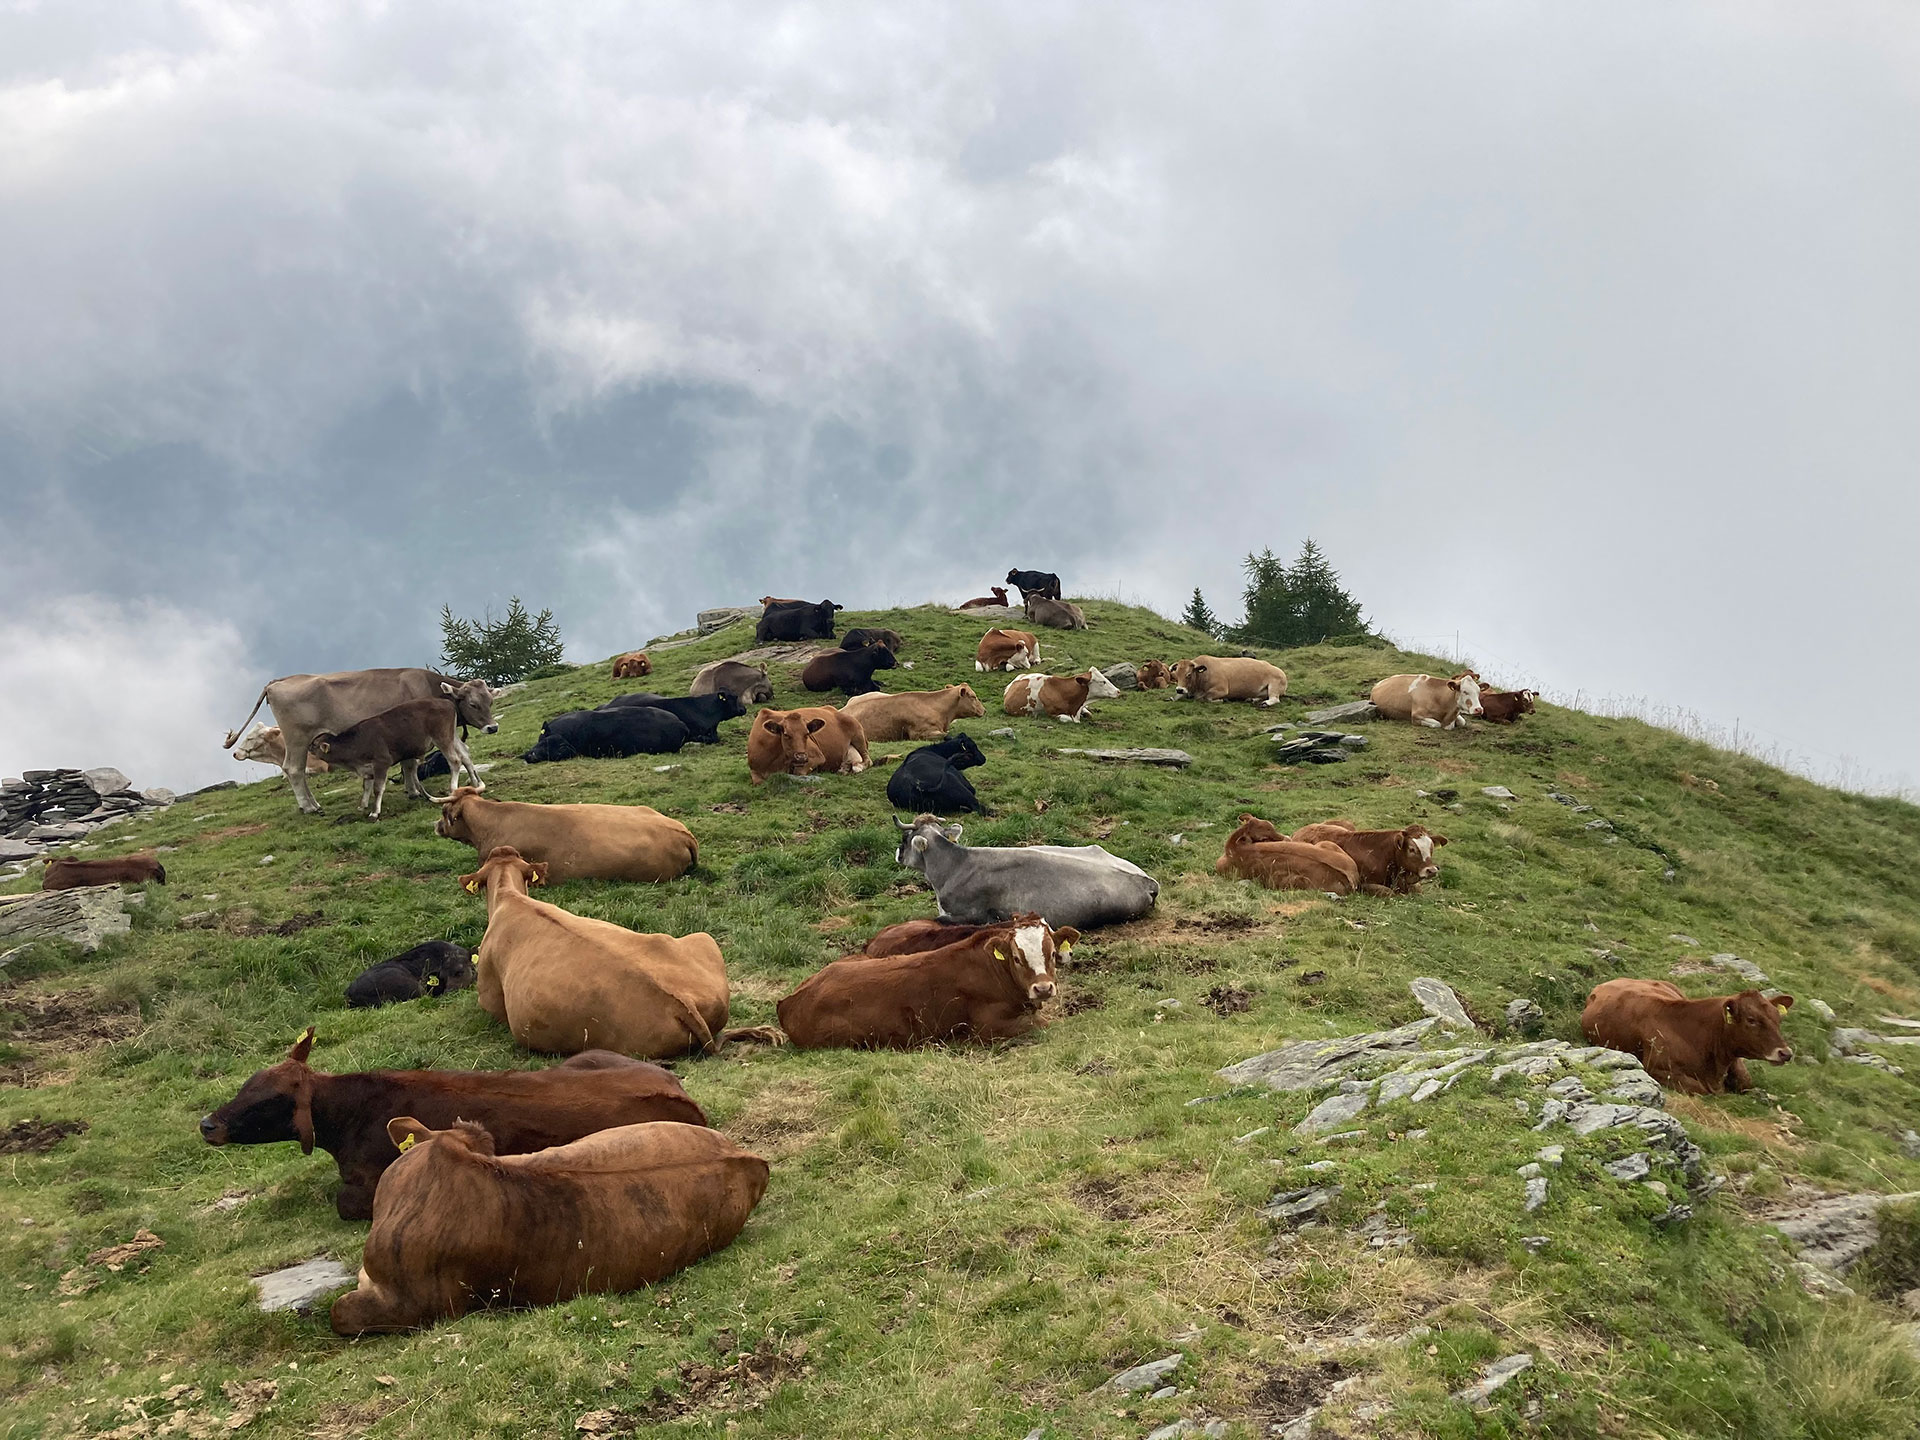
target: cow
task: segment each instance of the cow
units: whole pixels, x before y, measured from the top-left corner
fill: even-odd
[[[1003,921],[1028,911],[1044,916],[1050,924],[1069,926],[1081,931],[1140,919],[1153,909],[1160,884],[1137,867],[1097,846],[964,847],[959,842],[963,827],[943,824],[934,814],[919,814],[911,824],[895,821],[901,833],[896,862],[923,874],[936,893],[939,917],[965,923]]]
[[[652,1058],[715,1050],[727,1037],[729,989],[723,956],[712,936],[702,931],[684,936],[639,933],[609,922],[577,915],[530,897],[528,887],[547,884],[548,866],[528,862],[512,847],[497,847],[460,884],[471,894],[486,893],[488,925],[478,953],[478,1005],[509,1027],[516,1040],[530,1049],[565,1055],[596,1048]]]
[[[960,610],[988,607],[1008,607],[1008,590],[1000,586],[992,586],[988,596],[970,598],[955,608]]]
[[[311,742],[311,748],[334,768],[353,771],[363,779],[362,810],[373,820],[379,819],[390,772],[396,763],[400,765],[406,793],[413,798],[431,798],[417,775],[418,762],[437,748],[448,759],[453,773],[464,767],[479,789],[477,772],[459,735],[458,711],[455,702],[443,698],[407,701],[337,732],[322,731]]]
[[[1479,696],[1484,719],[1491,723],[1512,724],[1523,714],[1534,713],[1536,692],[1523,689],[1509,692],[1481,690]]]
[[[756,643],[763,644],[775,641],[796,641],[814,638],[833,638],[836,624],[835,613],[844,607],[832,601],[813,603],[794,601],[777,601],[767,606],[756,626]]]
[[[1253,658],[1202,655],[1173,664],[1170,673],[1177,698],[1196,699],[1209,702],[1250,701],[1271,707],[1287,694],[1288,679],[1284,670],[1267,662]]]
[[[1032,596],[1058,600],[1062,593],[1059,577],[1055,574],[1030,570],[1010,569],[1005,579],[1007,585],[1021,590],[1023,601]]]
[[[881,644],[857,649],[828,651],[817,656],[805,665],[800,676],[802,686],[813,693],[839,689],[851,696],[881,689],[872,676],[876,670],[897,668],[894,652]]]
[[[1269,822],[1243,813],[1238,828],[1228,837],[1223,854],[1214,867],[1220,875],[1237,875],[1272,889],[1318,890],[1337,895],[1351,894],[1358,886],[1358,872],[1353,860],[1334,842],[1306,843],[1287,839]]]
[[[438,836],[471,845],[481,857],[507,845],[530,861],[547,864],[550,883],[586,878],[648,884],[674,879],[690,871],[698,862],[698,842],[684,824],[645,805],[519,803],[490,800],[463,786],[441,801],[441,814],[434,830]]]
[[[877,958],[863,956],[832,962],[776,1005],[780,1027],[797,1047],[903,1048],[958,1038],[983,1043],[1017,1038],[1046,1023],[1037,1012],[1056,990],[1055,963],[1060,949],[1079,937],[1075,929],[1052,930],[1037,913],[1022,913],[1005,924],[971,934],[941,948]]]
[[[933,691],[896,693],[872,693],[851,697],[842,708],[843,712],[858,719],[869,741],[934,740],[945,736],[956,719],[984,717],[985,710],[972,687],[961,683]]]
[[[1136,670],[1136,683],[1141,690],[1167,688],[1173,684],[1172,670],[1163,662],[1157,659],[1149,659],[1141,664]]]
[[[1087,673],[1089,678],[1089,700],[1118,699],[1122,692],[1098,667],[1091,667]]]
[[[1385,677],[1372,687],[1369,698],[1384,717],[1426,727],[1443,729],[1466,728],[1468,717],[1483,714],[1477,675],[1469,669],[1446,679],[1424,674],[1402,674]]]
[[[941,949],[987,930],[1004,929],[1008,922],[965,924],[936,919],[919,918],[884,927],[867,942],[860,954],[875,958]],[[1069,947],[1061,946],[1063,956]]]
[[[115,884],[167,883],[164,865],[151,853],[143,852],[114,858],[80,859],[65,857],[49,857],[42,878],[42,891],[52,891]]]
[[[407,1114],[389,1120],[388,1137],[403,1154],[381,1179],[356,1288],[332,1302],[329,1323],[342,1337],[417,1329],[484,1307],[556,1304],[582,1294],[617,1294],[661,1281],[733,1242],[766,1190],[768,1163],[709,1128],[669,1122],[621,1126],[531,1155],[502,1155],[486,1126],[463,1120],[438,1131]]]
[[[579,758],[621,758],[636,754],[675,753],[691,738],[688,727],[675,715],[650,705],[602,710],[565,712],[546,721],[535,745],[519,757],[528,764]]]
[[[1780,1016],[1795,1003],[1791,995],[1766,996],[1754,988],[1736,994],[1689,999],[1675,985],[1662,980],[1612,979],[1594,987],[1581,1014],[1581,1032],[1590,1043],[1633,1054],[1656,1081],[1668,1088],[1695,1095],[1748,1091],[1753,1085],[1744,1060],[1762,1059],[1777,1066],[1791,1062],[1794,1053],[1781,1034]]]
[[[1435,849],[1450,842],[1416,823],[1400,829],[1360,830],[1347,820],[1336,820],[1300,827],[1289,838],[1296,842],[1311,844],[1329,842],[1339,846],[1355,864],[1358,878],[1357,888],[1371,894],[1413,894],[1421,881],[1438,877]]]
[[[1049,715],[1063,722],[1078,723],[1086,715],[1091,686],[1091,672],[1081,672],[1077,675],[1055,676],[1036,673],[1019,677],[1006,686],[1003,696],[1003,711],[1010,715]]]
[[[463,681],[423,668],[391,668],[281,677],[265,685],[252,711],[222,744],[230,749],[264,703],[271,709],[283,737],[285,756],[282,768],[302,812],[321,813],[308,788],[304,766],[313,738],[325,730],[338,733],[358,722],[411,700],[444,698],[454,701],[461,723],[491,734],[498,730],[491,708],[497,694],[482,680]],[[469,764],[468,777],[477,789],[485,786]]]
[[[910,753],[888,778],[887,797],[892,806],[913,813],[987,812],[962,770],[984,764],[984,756],[974,740],[962,732],[948,738]]]
[[[649,692],[636,692],[615,697],[597,708],[603,711],[637,708],[651,708],[673,715],[687,727],[689,743],[716,744],[721,741],[717,726],[727,720],[744,716],[747,708],[735,693],[722,689],[712,694],[683,697],[667,697]]]
[[[1084,630],[1088,628],[1086,617],[1080,607],[1069,602],[1030,594],[1024,597],[1023,610],[1029,620],[1044,627],[1074,630]]]
[[[488,1127],[502,1152],[525,1154],[613,1127],[660,1120],[705,1125],[706,1115],[668,1070],[604,1051],[586,1051],[553,1068],[529,1071],[378,1071],[328,1075],[308,1066],[315,1031],[310,1026],[280,1063],[254,1073],[233,1099],[198,1122],[203,1141],[213,1146],[297,1142],[309,1156],[316,1146],[335,1158],[342,1186],[335,1203],[343,1220],[367,1220],[373,1215],[375,1188],[383,1171],[400,1155],[384,1127],[396,1114],[412,1114],[444,1126],[463,1116]]]
[[[904,647],[904,639],[897,631],[883,628],[852,628],[841,638],[840,649],[852,650],[873,646],[884,646],[897,656]]]
[[[689,686],[689,694],[695,696],[716,694],[723,690],[730,692],[746,705],[765,704],[773,698],[774,692],[765,666],[752,666],[735,660],[720,660],[702,667],[695,675]]]
[[[472,986],[476,974],[469,949],[449,942],[429,941],[366,969],[348,985],[344,994],[349,1008],[373,1008],[432,995],[438,996]]]
[[[256,761],[284,769],[286,752],[281,730],[276,726],[270,727],[262,725],[254,728],[233,751],[233,758],[238,761]],[[306,768],[308,774],[326,773],[329,767],[325,761],[315,756],[309,751]]]
[[[804,707],[786,711],[761,709],[749,731],[747,753],[751,784],[762,784],[769,774],[862,773],[870,764],[867,740],[857,717],[829,707]]]
[[[976,671],[984,671],[1025,669],[1040,662],[1038,638],[1029,632],[1013,629],[996,628],[988,630],[979,643],[976,653]]]
[[[628,652],[616,659],[613,664],[612,675],[614,679],[642,678],[652,673],[652,663],[646,651]]]

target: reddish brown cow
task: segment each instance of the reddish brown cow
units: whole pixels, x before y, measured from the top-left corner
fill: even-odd
[[[151,854],[144,852],[115,858],[79,859],[60,857],[49,859],[42,880],[43,892],[110,884],[166,883],[165,867]]]
[[[957,609],[968,609],[982,607],[1008,607],[1008,595],[1006,587],[992,586],[988,596],[976,597],[963,602]]]
[[[645,651],[627,653],[617,658],[614,662],[612,674],[617,679],[645,677],[652,672],[651,659]]]
[[[1520,715],[1535,712],[1535,692],[1523,689],[1518,691],[1502,692],[1481,690],[1480,697],[1485,719],[1490,722],[1508,724],[1516,722]]]
[[[984,924],[966,924],[935,919],[916,919],[885,927],[868,941],[861,953],[874,958],[922,952],[941,948],[970,938],[985,930],[1006,928],[1007,921]]]
[[[1238,875],[1272,889],[1320,890],[1342,895],[1351,893],[1358,885],[1357,869],[1352,859],[1337,845],[1325,840],[1314,844],[1287,839],[1269,822],[1244,813],[1237,829],[1228,837],[1222,857],[1216,863],[1217,874]]]
[[[1737,994],[1689,999],[1669,981],[1615,978],[1594,988],[1581,1015],[1581,1031],[1589,1042],[1636,1055],[1650,1075],[1666,1087],[1690,1094],[1743,1092],[1753,1087],[1743,1061],[1760,1058],[1778,1066],[1794,1057],[1781,1032],[1780,1017],[1794,1003],[1792,995],[1766,996],[1752,989]]]
[[[386,1132],[387,1121],[400,1114],[430,1117],[431,1123],[449,1125],[463,1116],[488,1126],[503,1153],[527,1153],[558,1145],[610,1127],[664,1119],[704,1126],[707,1118],[673,1075],[660,1067],[602,1050],[585,1051],[547,1070],[476,1072],[424,1070],[325,1074],[307,1066],[315,1030],[309,1028],[281,1063],[253,1074],[232,1101],[200,1120],[200,1133],[211,1146],[297,1141],[308,1155],[316,1145],[335,1157],[342,1183],[336,1206],[342,1219],[364,1220],[372,1217],[377,1181],[400,1154]]]
[[[1138,687],[1144,690],[1166,688],[1173,684],[1173,672],[1162,660],[1151,659],[1142,663],[1137,669],[1136,680]]]
[[[1359,830],[1349,821],[1340,819],[1301,827],[1290,838],[1299,843],[1330,842],[1339,846],[1355,863],[1360,888],[1373,894],[1412,893],[1421,881],[1436,878],[1439,872],[1434,857],[1435,848],[1450,842],[1416,823],[1399,830]]]
[[[751,783],[759,785],[771,774],[859,773],[869,767],[869,752],[864,731],[854,716],[830,707],[803,707],[786,711],[761,709],[748,733],[747,754]]]

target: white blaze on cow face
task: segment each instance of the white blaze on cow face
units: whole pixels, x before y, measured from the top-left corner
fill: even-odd
[[[1484,716],[1484,710],[1480,696],[1480,686],[1470,672],[1457,677],[1459,692],[1459,710],[1462,715]]]
[[[1043,925],[1031,925],[1016,928],[1013,935],[1013,945],[1017,956],[1026,964],[1033,977],[1026,986],[1029,999],[1040,1000],[1050,997],[1054,990],[1053,982],[1047,973],[1047,959],[1046,950],[1047,932]]]
[[[1411,837],[1411,844],[1421,863],[1420,879],[1431,879],[1437,877],[1438,871],[1433,861],[1433,839],[1429,836]]]

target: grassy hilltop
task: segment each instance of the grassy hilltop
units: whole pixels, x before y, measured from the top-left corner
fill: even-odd
[[[1077,945],[1046,1031],[1023,1045],[878,1054],[737,1048],[676,1067],[716,1125],[773,1162],[768,1196],[737,1244],[655,1290],[467,1319],[415,1335],[344,1343],[317,1318],[258,1314],[247,1276],[324,1253],[356,1265],[366,1227],[336,1219],[332,1160],[291,1146],[207,1148],[195,1124],[314,1023],[318,1069],[540,1065],[462,994],[349,1013],[341,990],[367,964],[431,937],[479,943],[485,906],[455,884],[474,854],[431,833],[435,811],[393,791],[378,825],[353,819],[357,780],[316,777],[325,817],[299,816],[279,778],[192,798],[105,835],[99,853],[162,845],[171,884],[150,887],[131,931],[91,955],[41,946],[0,979],[0,1128],[28,1118],[89,1124],[47,1152],[0,1156],[0,1340],[5,1436],[217,1434],[437,1436],[672,1433],[738,1436],[1140,1436],[1181,1416],[1224,1416],[1234,1436],[1263,1436],[1347,1377],[1315,1434],[1850,1437],[1920,1432],[1920,1373],[1888,1297],[1915,1282],[1916,1227],[1896,1223],[1846,1299],[1810,1299],[1750,1210],[1796,1179],[1829,1189],[1920,1190],[1898,1134],[1920,1123],[1915,1080],[1826,1060],[1825,1028],[1803,1003],[1785,1021],[1799,1058],[1747,1096],[1668,1101],[1730,1183],[1686,1224],[1656,1228],[1665,1199],[1600,1171],[1622,1142],[1532,1134],[1513,1103],[1529,1086],[1476,1071],[1435,1101],[1366,1112],[1359,1143],[1323,1148],[1291,1130],[1319,1096],[1219,1095],[1214,1069],[1290,1040],[1379,1029],[1419,1017],[1408,979],[1441,976],[1483,1021],[1530,996],[1567,1040],[1592,984],[1732,950],[1854,1025],[1920,1009],[1920,809],[1831,791],[1643,725],[1546,707],[1516,726],[1443,733],[1378,723],[1347,764],[1276,769],[1262,727],[1436,661],[1381,648],[1317,648],[1280,653],[1294,697],[1273,710],[1178,703],[1167,690],[1098,703],[1085,726],[1000,715],[1002,677],[977,676],[988,718],[962,722],[989,757],[971,776],[996,815],[965,822],[973,843],[1103,843],[1162,880],[1156,914]],[[896,863],[886,773],[749,785],[741,721],[678,755],[520,766],[543,717],[632,689],[600,664],[534,683],[508,698],[498,736],[474,738],[498,798],[649,803],[689,824],[702,846],[698,870],[664,887],[574,882],[542,898],[641,930],[713,932],[729,960],[736,1024],[769,1022],[777,997],[886,922],[933,913],[931,894]],[[1271,894],[1213,874],[1223,837],[1246,809],[1291,826],[1340,814],[1377,825],[1419,820],[1451,837],[1439,880],[1411,899]],[[1204,638],[1136,608],[1088,602],[1091,633],[1043,635],[1047,669],[1200,653]],[[908,637],[892,690],[969,681],[982,621],[924,608],[841,615]],[[1328,1158],[1345,1188],[1329,1226],[1281,1237],[1256,1210]],[[744,625],[657,656],[653,687],[678,694],[699,665],[750,644]],[[1526,1349],[1538,1362],[1482,1414],[1447,1399],[1489,1360]],[[1179,1350],[1172,1399],[1088,1394],[1118,1369]],[[1196,756],[1183,773],[1053,755],[1057,745],[1168,745]],[[1551,1138],[1568,1143],[1546,1207],[1524,1215],[1517,1169]],[[145,1228],[165,1242],[113,1272],[84,1260]],[[1413,1238],[1375,1250],[1357,1230],[1378,1212]],[[799,703],[794,673],[775,669],[779,702]],[[1734,986],[1699,974],[1679,982],[1698,995]]]

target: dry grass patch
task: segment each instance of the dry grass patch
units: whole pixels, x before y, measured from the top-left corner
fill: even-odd
[[[1732,1115],[1701,1097],[1668,1092],[1664,1108],[1684,1123],[1721,1133],[1738,1135],[1770,1150],[1791,1154],[1801,1153],[1807,1148],[1805,1143],[1789,1128],[1800,1120],[1784,1110],[1770,1118],[1749,1118]]]
[[[788,1159],[808,1149],[829,1132],[822,1114],[826,1097],[822,1087],[811,1080],[795,1076],[781,1076],[753,1095],[724,1129],[732,1138],[773,1162]]]

